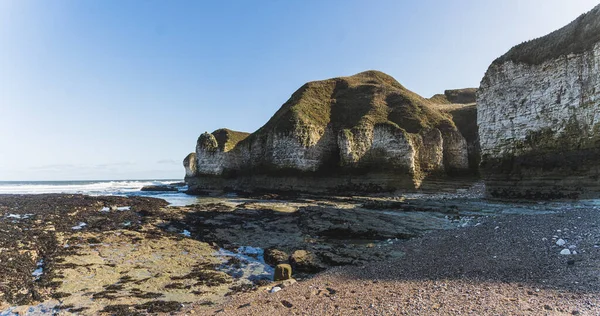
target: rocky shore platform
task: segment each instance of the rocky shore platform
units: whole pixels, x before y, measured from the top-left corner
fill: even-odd
[[[485,218],[479,225],[437,232],[390,246],[389,250],[404,252],[402,257],[362,265],[333,268],[311,279],[272,293],[265,289],[254,293],[237,296],[224,305],[216,307],[207,314],[228,315],[600,315],[600,274],[600,238],[598,209],[590,208],[560,211],[550,214],[526,215],[511,215]],[[575,255],[560,255],[565,248]]]
[[[204,197],[196,204],[183,207],[168,206],[164,200],[139,197],[93,197],[82,195],[0,195],[0,315],[76,314],[87,315],[197,314],[202,315],[395,315],[466,314],[595,315],[599,314],[600,222],[596,201],[537,203],[507,203],[482,199],[483,187],[475,186],[469,190],[451,193],[369,197],[319,197],[303,195],[277,195]],[[273,266],[283,262],[291,263],[296,282],[273,282]]]

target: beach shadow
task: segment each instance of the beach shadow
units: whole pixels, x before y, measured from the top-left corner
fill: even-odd
[[[570,210],[567,215],[563,213],[536,215],[506,215],[492,219],[479,226],[436,232],[404,242],[399,247],[405,254],[402,258],[373,263],[360,268],[347,267],[340,273],[345,277],[352,279],[388,281],[434,281],[455,280],[466,281],[472,284],[478,284],[487,282],[514,283],[519,285],[581,293],[600,293],[600,251],[594,241],[598,239],[599,220],[595,210]],[[567,245],[558,247],[553,236],[565,237],[565,229],[577,227],[576,231],[570,234]],[[575,255],[559,255],[562,249],[576,243],[579,253]],[[580,218],[594,218],[588,222]]]

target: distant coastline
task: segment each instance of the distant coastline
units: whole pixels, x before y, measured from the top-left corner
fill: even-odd
[[[172,205],[182,205],[193,204],[196,198],[185,194],[186,187],[182,187],[178,192],[145,192],[141,191],[141,187],[152,185],[166,185],[174,183],[181,182],[181,179],[150,179],[148,180],[76,180],[54,181],[0,181],[0,195],[7,194],[81,194],[95,196],[138,196],[160,198],[165,200]]]

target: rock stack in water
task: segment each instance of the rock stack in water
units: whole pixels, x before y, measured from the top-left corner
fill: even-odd
[[[598,196],[600,189],[600,5],[568,25],[546,36],[518,45],[492,63],[482,81],[477,97],[479,134],[482,157],[481,168],[488,192],[492,197],[546,199],[551,198],[578,198]]]
[[[367,71],[351,76],[307,83],[294,93],[290,98],[263,127],[251,134],[224,129],[202,134],[198,139],[196,151],[185,158],[186,179],[191,191],[232,189],[245,191],[260,190],[283,190],[321,193],[358,192],[379,192],[424,187],[430,182],[440,183],[449,177],[476,173],[476,163],[473,159],[476,149],[475,111],[467,111],[459,125],[453,121],[453,113],[442,108],[460,109],[464,105],[448,104],[460,101],[473,101],[474,90],[452,90],[442,97],[426,99],[406,89],[393,78],[379,71]]]

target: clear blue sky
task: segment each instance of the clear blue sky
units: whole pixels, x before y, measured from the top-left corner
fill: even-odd
[[[369,69],[381,70],[391,75],[408,88],[426,97],[450,88],[477,87],[489,64],[515,44],[544,35],[568,23],[598,3],[584,0],[553,0],[359,1],[346,0],[166,1],[139,0],[63,1],[0,0],[0,180],[38,180],[183,178],[181,162],[185,155],[194,150],[196,139],[200,133],[222,127],[251,132],[263,125],[295,90],[308,81],[352,74]]]

